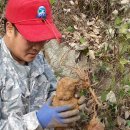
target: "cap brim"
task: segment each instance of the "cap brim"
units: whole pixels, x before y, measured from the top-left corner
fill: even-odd
[[[34,24],[36,25],[19,24],[15,24],[16,27],[22,36],[27,40],[34,42],[49,40],[54,39],[59,39],[63,36],[61,34],[53,23],[49,23],[51,24],[36,24],[38,25]]]

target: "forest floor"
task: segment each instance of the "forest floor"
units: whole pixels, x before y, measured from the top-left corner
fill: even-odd
[[[90,119],[94,116],[95,112],[100,121],[105,125],[105,130],[130,130],[130,104],[129,106],[130,94],[130,0],[117,0],[113,1],[105,0],[72,0],[64,1],[60,0],[54,3],[53,8],[54,6],[54,12],[55,22],[63,34],[63,42],[67,45],[71,46],[72,48],[81,52],[81,55],[85,55],[88,57],[89,73],[90,78],[92,86],[98,96],[99,100],[102,102],[102,106],[97,106],[99,105],[94,106],[89,98],[86,102],[87,106],[86,114],[85,112],[84,116],[85,122],[90,121]],[[83,129],[82,125],[79,129]],[[90,97],[87,95],[86,93],[86,97]]]

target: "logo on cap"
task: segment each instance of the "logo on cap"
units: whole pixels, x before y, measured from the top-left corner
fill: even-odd
[[[44,6],[40,6],[38,9],[38,18],[41,18],[46,19],[47,14],[46,13],[46,8]]]

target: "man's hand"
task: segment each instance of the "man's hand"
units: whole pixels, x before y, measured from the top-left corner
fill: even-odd
[[[68,125],[68,124],[78,121],[80,118],[79,114],[79,110],[74,109],[74,106],[69,106],[55,107],[51,106],[52,102],[52,96],[43,106],[36,114],[39,122],[43,128],[47,128],[62,127],[67,127]]]
[[[81,96],[78,101],[79,106],[79,110],[84,110],[86,106],[85,101],[86,97],[85,99],[85,96]]]

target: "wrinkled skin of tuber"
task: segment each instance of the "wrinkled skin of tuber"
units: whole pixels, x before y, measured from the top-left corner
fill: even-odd
[[[73,104],[77,106],[75,107],[78,108],[78,103],[77,105],[78,101],[79,100],[74,97],[74,96],[76,92],[76,88],[78,84],[79,80],[74,79],[67,77],[62,78],[60,81],[59,81],[57,86],[56,95],[53,100],[53,106],[60,106]]]
[[[104,125],[100,122],[98,118],[93,118],[89,123],[88,127],[87,125],[87,130],[104,130]]]

